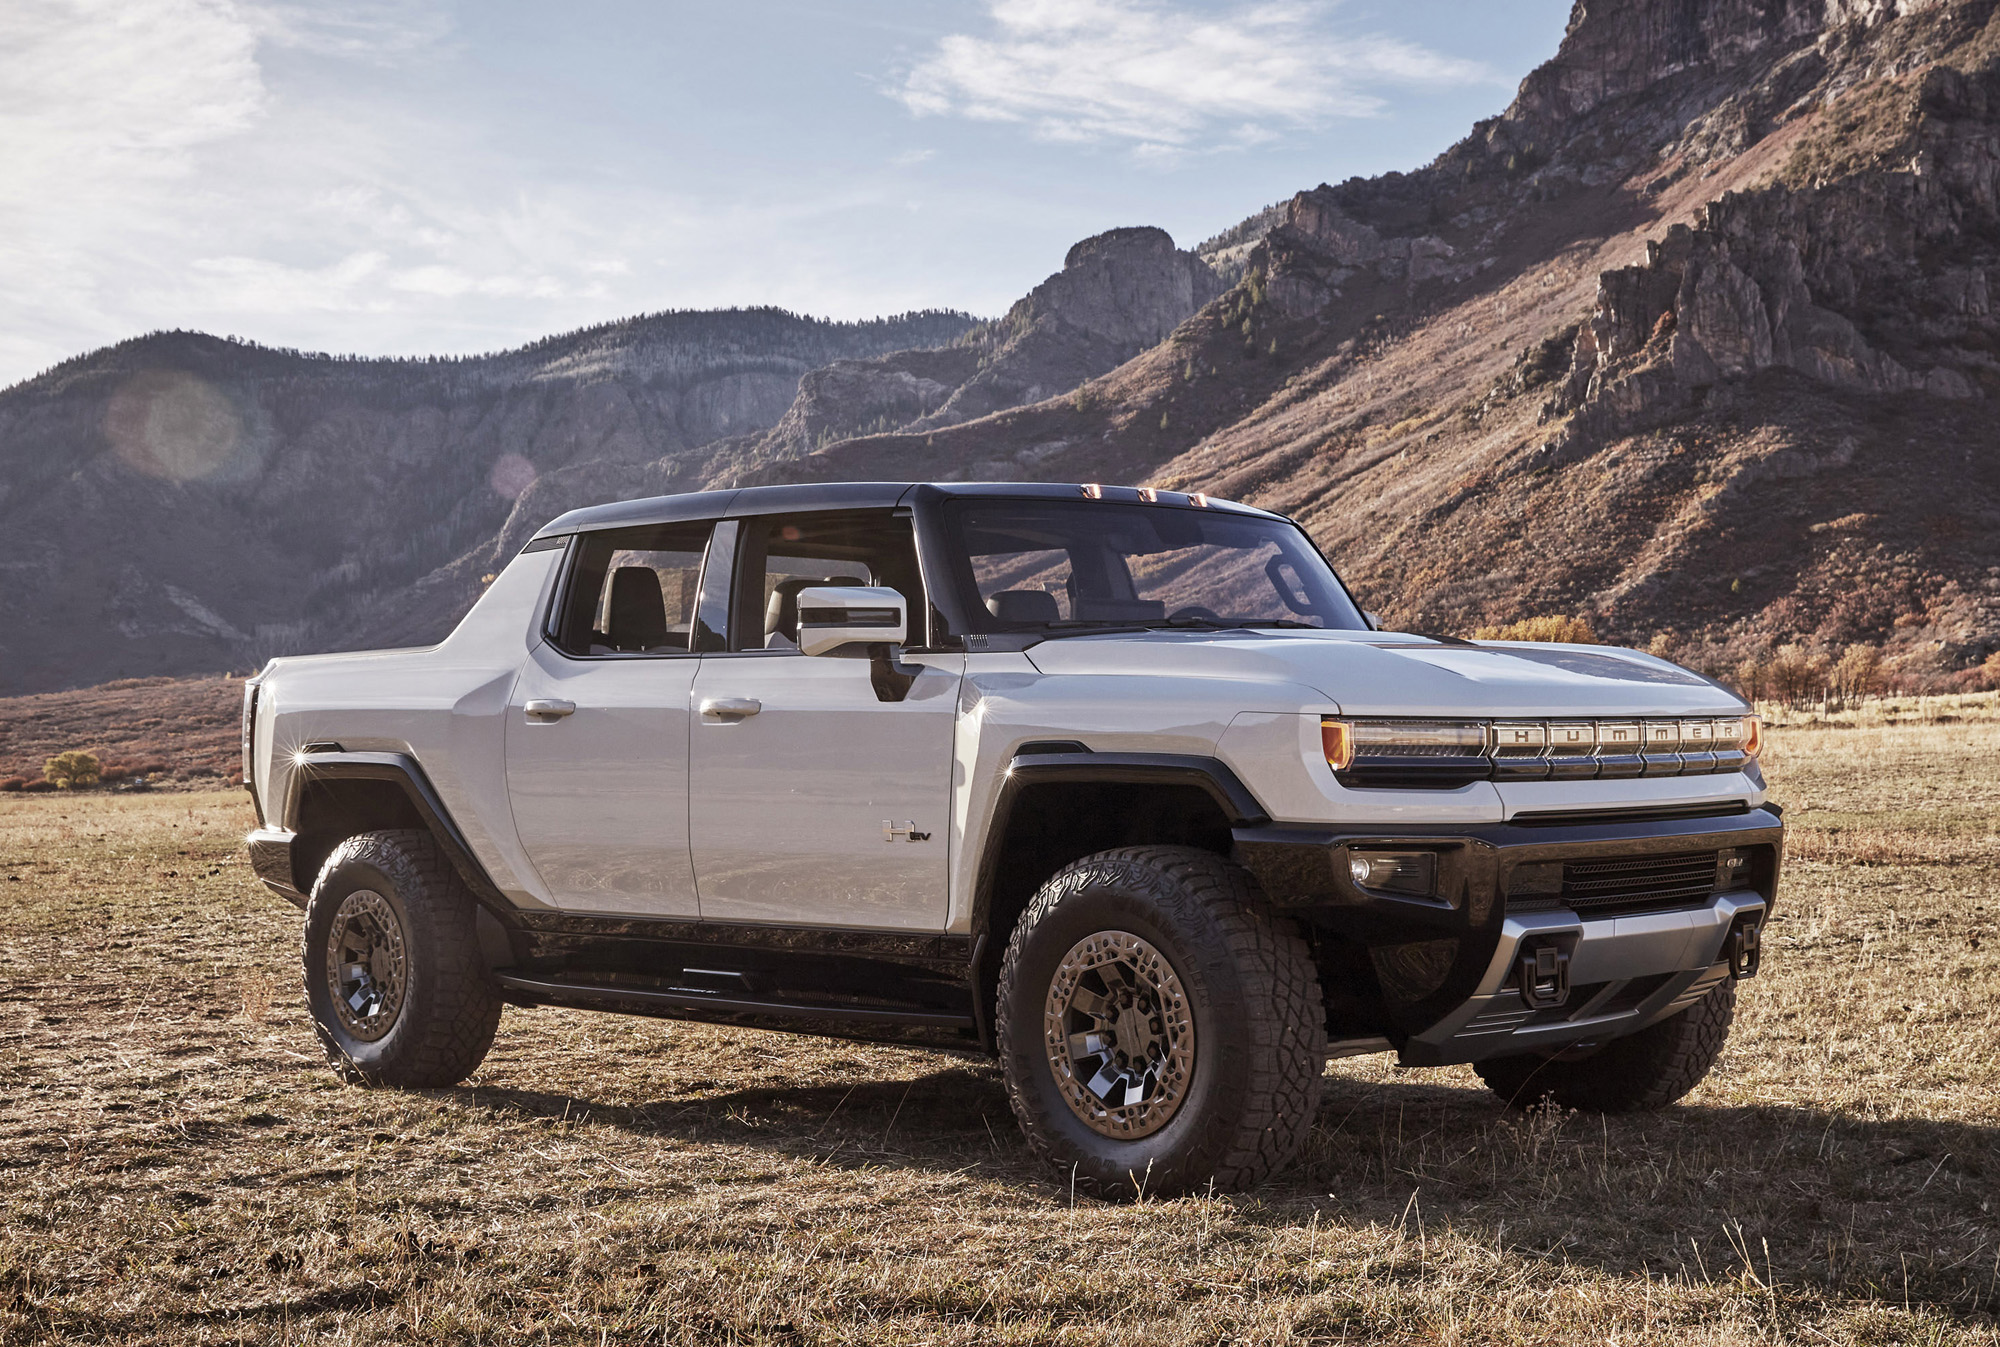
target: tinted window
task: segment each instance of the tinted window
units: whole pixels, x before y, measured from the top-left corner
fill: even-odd
[[[1002,631],[1061,625],[1290,625],[1359,630],[1367,625],[1315,546],[1290,522],[1200,509],[1093,501],[1021,501],[955,501],[946,508],[957,551],[969,564],[963,578],[977,630]]]
[[[883,511],[841,511],[742,519],[743,539],[738,553],[737,602],[734,649],[797,650],[797,593],[807,587],[830,584],[885,586],[899,590],[905,598],[912,641],[920,640],[924,609],[911,520]]]
[[[567,652],[576,655],[657,655],[689,652],[703,554],[712,525],[706,523],[658,525],[595,532],[581,536],[556,627],[556,643]]]

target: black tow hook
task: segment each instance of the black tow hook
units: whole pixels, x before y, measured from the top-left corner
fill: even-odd
[[[1547,1009],[1565,1005],[1570,993],[1570,954],[1552,943],[1522,950],[1517,963],[1517,975],[1523,1001],[1531,1009]]]
[[[1725,950],[1732,979],[1739,981],[1756,976],[1761,964],[1761,913],[1748,913],[1737,917],[1726,938]]]

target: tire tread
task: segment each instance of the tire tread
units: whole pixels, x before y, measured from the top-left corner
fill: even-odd
[[[347,1055],[326,1025],[313,1015],[314,1030],[335,1070],[348,1082],[432,1089],[457,1084],[477,1069],[492,1045],[502,1011],[501,998],[487,968],[477,933],[475,899],[431,835],[420,829],[374,831],[348,838],[333,849],[315,881],[306,926],[309,933],[315,929],[311,904],[320,903],[329,877],[342,867],[358,863],[372,866],[392,880],[416,929],[404,933],[414,959],[419,941],[429,952],[429,986],[421,995],[422,1006],[406,1003],[403,1014],[418,1016],[400,1028],[416,1029],[407,1045],[399,1044],[393,1067],[364,1070]],[[301,958],[309,1002],[316,961],[308,933]]]
[[[1076,893],[1093,884],[1109,882],[1145,892],[1184,931],[1212,930],[1249,991],[1241,1008],[1250,1038],[1251,1078],[1244,1105],[1218,1155],[1211,1175],[1217,1189],[1238,1190],[1259,1184],[1298,1152],[1317,1114],[1324,1069],[1324,1009],[1316,965],[1296,925],[1275,913],[1249,874],[1223,857],[1192,847],[1144,844],[1096,853],[1059,870],[1034,896],[1011,934],[1001,970],[997,1022],[999,1042],[1008,1043],[1012,1007],[1020,994],[1017,976],[1025,948],[1036,927]],[[1032,1146],[1048,1160],[1064,1167],[1037,1123],[1035,1105],[1009,1071],[1008,1093]],[[1163,1176],[1161,1190],[1192,1188],[1178,1176]],[[1097,1190],[1105,1186],[1078,1177],[1079,1187]],[[1098,1196],[1126,1196],[1121,1192],[1098,1191]]]

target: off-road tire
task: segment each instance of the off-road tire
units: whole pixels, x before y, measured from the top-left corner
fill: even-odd
[[[1706,1077],[1723,1050],[1734,1017],[1735,982],[1726,980],[1693,1006],[1635,1034],[1612,1040],[1590,1056],[1568,1061],[1559,1055],[1503,1056],[1474,1064],[1482,1080],[1513,1108],[1531,1108],[1547,1097],[1563,1108],[1606,1113],[1658,1110],[1682,1098]]]
[[[461,1082],[476,1069],[493,1043],[503,1005],[480,948],[473,897],[427,831],[400,830],[361,834],[339,843],[323,865],[308,901],[302,951],[304,989],[315,1031],[335,1071],[350,1083],[410,1088],[445,1087]],[[327,974],[327,948],[337,910],[349,895],[364,889],[382,896],[402,927],[405,977],[400,1007],[386,1033],[370,1042],[357,1037],[341,1022]]]
[[[1297,925],[1275,913],[1252,877],[1240,867],[1207,851],[1177,846],[1142,846],[1100,852],[1059,870],[1034,896],[1011,935],[998,980],[997,1035],[1009,1100],[1031,1146],[1067,1187],[1105,1199],[1248,1188],[1266,1179],[1295,1155],[1314,1120],[1320,1099],[1325,1055],[1324,1007],[1314,959]],[[1178,977],[1194,1027],[1194,1061],[1184,1099],[1159,1130],[1139,1138],[1113,1138],[1091,1130],[1065,1100],[1044,1040],[1045,1006],[1059,967],[1078,943],[1099,932],[1125,932],[1155,947]]]

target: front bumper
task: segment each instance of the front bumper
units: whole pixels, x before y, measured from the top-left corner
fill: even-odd
[[[1506,918],[1492,959],[1474,994],[1449,1014],[1402,1044],[1402,1060],[1415,1066],[1467,1063],[1491,1057],[1572,1047],[1630,1034],[1691,1006],[1732,975],[1727,946],[1732,932],[1762,920],[1768,906],[1760,894],[1722,894],[1701,907],[1586,921],[1559,910]],[[1523,949],[1553,945],[1567,955],[1568,995],[1561,1005],[1531,1007],[1521,991],[1519,967]]]
[[[1776,895],[1784,828],[1774,805],[1735,813],[1688,816],[1602,815],[1472,826],[1305,827],[1281,825],[1236,829],[1235,857],[1256,876],[1275,905],[1295,916],[1319,937],[1332,1026],[1337,1038],[1381,1036],[1411,1065],[1434,1065],[1578,1045],[1631,1033],[1692,1004],[1730,974],[1730,945],[1753,938]],[[1508,892],[1522,866],[1676,856],[1727,849],[1746,850],[1752,860],[1742,885],[1632,911],[1582,911],[1544,897],[1535,910],[1508,911]],[[1384,847],[1429,850],[1437,853],[1437,898],[1398,896],[1359,888],[1349,875],[1349,852]],[[1543,998],[1522,989],[1521,957],[1538,952],[1561,965],[1564,996]]]

